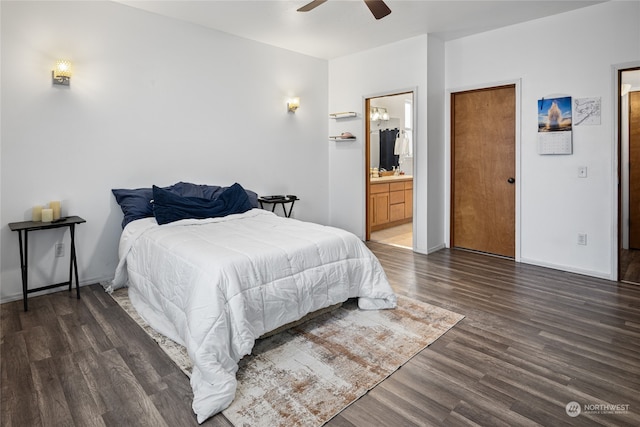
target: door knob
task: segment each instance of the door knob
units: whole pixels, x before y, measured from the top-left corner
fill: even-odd
[[[511,184],[515,183],[515,178],[511,177],[507,179],[507,182]]]

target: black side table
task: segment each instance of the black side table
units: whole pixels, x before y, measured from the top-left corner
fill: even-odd
[[[292,212],[295,201],[300,199],[294,195],[285,195],[287,196],[280,195],[277,196],[262,196],[258,198],[259,203],[261,208],[264,209],[263,203],[271,204],[273,205],[271,211],[274,212],[277,204],[281,204],[283,208],[284,213],[287,218],[289,218]],[[291,205],[287,213],[286,204],[290,203]]]
[[[22,276],[24,311],[28,311],[27,295],[30,293],[62,286],[69,286],[69,291],[72,292],[72,285],[73,273],[75,273],[75,277],[77,298],[80,299],[77,262],[75,244],[75,225],[87,222],[84,219],[77,216],[69,216],[58,222],[37,222],[29,221],[9,223],[9,228],[13,231],[17,231],[19,235],[20,257]],[[70,231],[71,244],[70,251],[69,281],[51,285],[28,289],[28,233],[32,231],[60,228],[63,227],[68,227]]]

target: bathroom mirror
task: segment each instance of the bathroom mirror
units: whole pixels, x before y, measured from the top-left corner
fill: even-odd
[[[397,95],[385,96],[371,99],[369,111],[370,133],[370,167],[390,171],[397,168],[409,175],[413,174],[412,149],[412,141],[413,131],[412,127],[413,113],[413,93],[405,93]]]

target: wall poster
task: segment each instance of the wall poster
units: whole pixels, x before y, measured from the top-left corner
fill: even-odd
[[[601,125],[601,98],[597,97],[598,98],[577,98],[574,100],[575,126],[584,125]]]
[[[538,101],[538,154],[572,154],[572,98],[569,96],[566,97],[544,98]]]

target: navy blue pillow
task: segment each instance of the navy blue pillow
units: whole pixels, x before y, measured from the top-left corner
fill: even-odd
[[[240,184],[236,183],[221,192],[219,196],[213,200],[197,197],[183,197],[172,192],[153,185],[152,189],[153,193],[153,213],[159,225],[170,223],[183,219],[199,219],[219,217],[237,213],[243,213],[253,208],[246,192]]]
[[[122,229],[130,222],[135,220],[154,216],[152,203],[153,195],[152,188],[139,188],[135,189],[111,189],[124,214],[122,225]],[[163,189],[182,196],[189,197],[200,197],[210,199],[216,198],[223,189],[219,186],[199,185],[186,182],[179,182]]]
[[[222,187],[218,186],[202,185],[185,182],[179,182],[169,187],[163,187],[167,190],[184,197],[196,197],[200,198],[213,199],[216,194],[222,191]]]
[[[151,202],[153,198],[153,192],[152,188],[139,188],[135,189],[111,189],[124,214],[122,225],[122,229],[130,222],[139,219],[154,216],[153,206]],[[212,200],[218,198],[222,192],[230,187],[223,188],[219,186],[205,185],[201,185],[185,182],[179,182],[167,187],[161,187],[163,189],[184,197],[197,197]],[[259,207],[259,203],[257,200],[257,193],[250,190],[245,190],[252,207]]]
[[[253,208],[258,208],[259,206],[258,198],[258,194],[250,190],[246,190],[245,188],[245,192],[246,192],[249,199],[250,203]]]
[[[139,219],[153,216],[153,206],[151,202],[153,198],[153,193],[151,188],[140,188],[136,189],[111,189],[114,195],[123,212],[124,216],[122,223],[122,229],[130,222]]]

